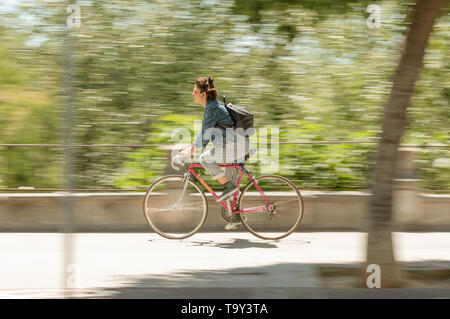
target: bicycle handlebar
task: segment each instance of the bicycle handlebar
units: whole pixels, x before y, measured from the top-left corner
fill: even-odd
[[[172,158],[171,163],[172,168],[178,171],[181,168],[188,164],[191,164],[192,162],[191,158],[192,157],[188,156],[177,155]]]

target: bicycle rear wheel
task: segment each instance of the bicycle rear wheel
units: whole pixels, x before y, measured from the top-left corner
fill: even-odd
[[[204,193],[198,185],[189,179],[187,183],[183,180],[183,176],[175,175],[169,175],[159,179],[152,184],[147,191],[144,198],[144,215],[149,225],[155,232],[164,237],[170,239],[183,239],[194,235],[202,226],[206,220],[208,210],[207,201]]]
[[[256,182],[273,208],[268,208],[266,203],[259,191],[252,182],[248,183],[244,188],[239,198],[239,210],[248,210],[258,207],[265,207],[264,210],[248,212],[240,214],[241,220],[245,228],[254,235],[262,239],[275,240],[283,238],[295,231],[301,222],[304,209],[302,197],[295,185],[286,178],[274,175],[264,175],[256,178]]]

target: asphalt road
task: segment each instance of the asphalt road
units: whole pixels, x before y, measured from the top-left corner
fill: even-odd
[[[72,265],[64,268],[64,235],[56,233],[0,233],[0,298],[60,298],[68,296],[90,298],[302,298],[450,298],[450,286],[433,289],[323,289],[318,271],[318,265],[346,265],[351,266],[364,261],[367,234],[352,232],[325,232],[297,233],[279,241],[264,241],[244,232],[200,233],[184,240],[167,240],[153,233],[81,233],[72,235],[73,243]],[[420,269],[450,269],[450,233],[394,233],[395,259],[403,265]],[[64,291],[65,282],[75,289]]]

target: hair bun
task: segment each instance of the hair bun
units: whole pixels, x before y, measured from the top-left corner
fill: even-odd
[[[216,88],[214,84],[214,79],[211,75],[207,77],[200,77],[195,80],[196,87],[200,90],[200,94],[201,93],[205,92],[207,96],[207,100],[213,100],[217,98],[218,93]]]
[[[209,76],[208,79],[208,81],[210,88],[214,88],[215,87],[214,84],[214,80],[212,76]]]

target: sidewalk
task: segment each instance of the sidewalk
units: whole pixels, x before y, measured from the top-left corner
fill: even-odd
[[[263,298],[352,298],[392,297],[405,298],[450,297],[450,287],[435,289],[378,290],[370,289],[323,289],[318,271],[320,266],[341,265],[353,266],[364,261],[367,234],[354,232],[314,233],[296,233],[279,241],[265,241],[241,232],[200,233],[181,241],[167,240],[153,233],[111,234],[85,233],[73,235],[74,245],[73,264],[67,271],[70,280],[78,289],[73,297],[154,298]],[[0,298],[16,298],[22,296],[31,298],[64,297],[64,268],[63,234],[54,233],[0,233],[0,259],[2,263],[0,274]],[[395,258],[403,266],[419,269],[450,269],[450,233],[394,233]]]

